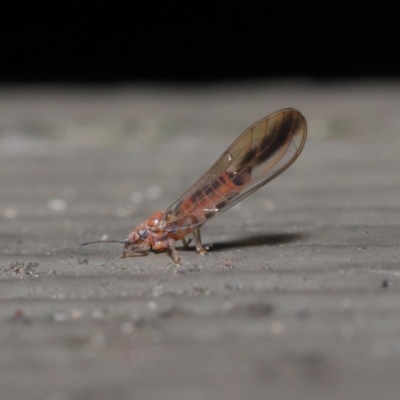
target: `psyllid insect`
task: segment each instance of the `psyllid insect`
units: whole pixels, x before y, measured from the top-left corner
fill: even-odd
[[[124,241],[99,241],[84,243],[83,245],[100,242],[117,242],[122,244],[122,258],[138,255],[146,255],[150,251],[158,252],[168,251],[176,264],[180,264],[180,257],[175,246],[177,241],[181,240],[185,248],[189,245],[189,241],[185,238],[189,233],[193,235],[197,252],[202,255],[207,253],[201,242],[200,229],[205,222],[228,209],[285,171],[298,157],[304,146],[307,134],[307,125],[305,119],[301,113],[294,109],[287,108],[276,112],[258,121],[242,133],[207,172],[185,193],[174,203],[164,211],[156,212],[131,232]]]

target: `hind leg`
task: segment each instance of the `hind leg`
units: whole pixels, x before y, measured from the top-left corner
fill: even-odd
[[[187,249],[192,240],[190,237],[187,241],[185,238],[180,239],[182,240],[183,245],[184,249]]]
[[[193,235],[196,247],[196,251],[201,255],[203,255],[207,254],[206,248],[202,245],[201,241],[200,226],[193,231]]]

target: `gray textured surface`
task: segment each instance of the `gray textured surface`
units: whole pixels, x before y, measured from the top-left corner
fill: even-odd
[[[321,87],[305,83],[286,82],[207,88],[124,87],[103,89],[33,88],[0,88],[0,386],[2,399],[153,399],[176,400],[236,399],[398,399],[400,391],[400,162],[400,86],[396,83],[339,84]],[[103,244],[80,248],[79,243],[103,238],[121,239],[151,213],[169,205],[200,177],[242,130],[258,119],[282,107],[297,107],[308,119],[309,137],[302,155],[288,171],[231,210],[203,226],[203,242],[215,245],[208,256],[202,257],[192,250],[182,252],[183,264],[177,268],[165,253],[120,260],[118,245]]]

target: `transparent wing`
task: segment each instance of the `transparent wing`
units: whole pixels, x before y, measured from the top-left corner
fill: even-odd
[[[179,221],[188,218],[192,221],[192,227],[200,226],[209,219],[228,209],[287,169],[296,159],[303,149],[307,134],[307,127],[305,119],[301,113],[294,109],[282,109],[262,119],[244,131],[222,155],[212,167],[176,202],[166,209],[160,222],[162,228],[180,229]]]

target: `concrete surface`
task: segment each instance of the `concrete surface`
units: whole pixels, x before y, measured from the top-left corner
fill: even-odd
[[[193,400],[224,399],[400,399],[400,161],[400,85],[396,82],[339,83],[323,86],[305,82],[258,83],[197,88],[124,86],[103,88],[33,87],[0,87],[0,399],[84,400],[83,399]],[[80,248],[82,242],[104,238],[122,239],[151,213],[168,206],[202,175],[242,130],[265,115],[284,107],[298,107],[309,123],[309,137],[302,155],[289,170],[235,207],[203,226],[203,242],[214,244],[209,255],[201,257],[192,249],[181,251],[183,262],[178,268],[165,253],[120,260],[119,244],[99,244]]]

